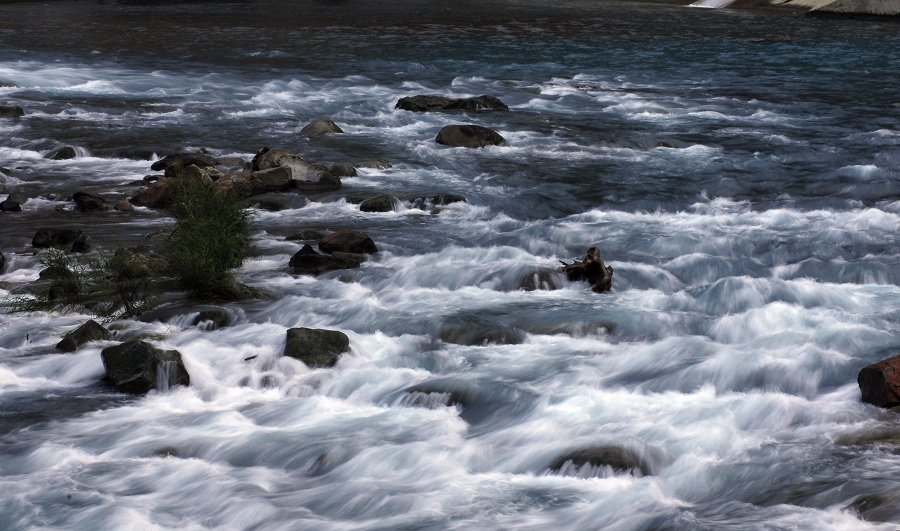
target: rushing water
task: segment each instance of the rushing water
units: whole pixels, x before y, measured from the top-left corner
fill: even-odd
[[[0,214],[0,247],[7,257],[0,294],[39,275],[29,238],[41,225],[82,226],[97,243],[138,242],[164,222],[153,212],[78,214],[64,198],[85,189],[119,200],[135,191],[153,156],[195,147],[248,158],[261,146],[287,147],[316,162],[390,159],[391,169],[363,169],[338,192],[312,197],[303,207],[257,214],[256,256],[240,268],[241,281],[276,292],[276,300],[230,305],[231,327],[191,326],[197,311],[187,308],[164,321],[114,323],[117,339],[139,335],[183,354],[192,384],[133,398],[116,393],[102,383],[101,341],[64,355],[52,347],[87,315],[0,315],[0,529],[224,528],[259,529],[601,529],[895,529],[900,517],[900,423],[896,414],[859,403],[857,370],[900,351],[900,24],[812,19],[791,14],[572,1],[549,8],[536,2],[380,2],[107,3],[16,4],[0,6],[0,81],[0,98],[27,109],[22,120],[0,120],[0,158],[5,188],[30,195],[22,214]],[[312,278],[292,275],[285,265],[299,246],[283,237],[302,228],[362,227],[382,250],[359,270]],[[599,244],[615,272],[613,294],[596,295],[584,284],[564,282],[554,291],[519,290],[523,276]],[[351,349],[333,369],[314,370],[281,355],[287,327],[338,328],[351,338]],[[511,106],[510,112],[455,115],[395,111],[397,98],[418,93],[498,96]],[[562,453],[591,445],[616,445],[643,457],[651,473],[622,474],[605,467],[548,468]],[[376,190],[406,199],[445,191],[469,198],[436,214],[406,206],[392,213],[363,213],[346,197]],[[439,127],[456,120],[488,125],[507,137],[507,146],[473,150],[445,148],[432,142]],[[330,114],[347,134],[306,140],[297,133],[311,118]],[[43,155],[62,145],[77,146],[79,158],[49,161]],[[466,407],[444,405],[456,392]],[[443,393],[406,392],[418,384]]]

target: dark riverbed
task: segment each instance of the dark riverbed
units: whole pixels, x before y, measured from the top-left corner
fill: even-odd
[[[317,162],[389,159],[391,169],[364,168],[338,192],[313,195],[302,208],[257,213],[254,257],[239,270],[240,281],[276,292],[275,300],[227,305],[236,323],[212,332],[193,327],[190,307],[168,321],[112,323],[118,338],[146,333],[157,345],[182,352],[193,386],[131,399],[102,384],[101,342],[67,355],[54,351],[55,342],[88,315],[0,315],[0,529],[236,528],[247,529],[604,529],[893,529],[900,520],[898,416],[859,402],[858,369],[900,351],[900,24],[807,17],[791,12],[708,10],[650,3],[350,1],[308,2],[70,2],[0,4],[0,83],[0,102],[21,105],[28,115],[0,123],[0,187],[30,196],[21,213],[0,213],[0,248],[8,259],[0,278],[0,296],[37,277],[40,267],[29,244],[38,226],[82,227],[99,247],[141,243],[165,222],[155,211],[78,213],[68,199],[73,191],[88,190],[116,201],[132,195],[155,157],[189,148],[248,159],[262,146],[287,148]],[[286,262],[301,246],[283,237],[300,229],[365,229],[382,251],[359,270],[313,277],[291,275]],[[616,273],[610,295],[560,279],[561,290],[528,292],[518,288],[529,270],[553,267],[599,243]],[[341,329],[353,349],[332,369],[312,369],[281,355],[287,327]],[[642,456],[651,474],[640,477],[600,469],[568,477],[548,470],[566,450],[611,444]],[[398,97],[426,93],[500,96],[509,112],[422,115],[393,109]],[[346,199],[378,192],[405,199],[445,192],[468,197],[436,214],[412,208],[368,214]],[[477,150],[447,148],[432,141],[443,124],[476,123],[498,129],[508,144]],[[421,407],[406,391],[417,385],[462,393],[468,405]],[[304,123],[330,115],[346,134],[308,139],[297,134]],[[75,160],[53,161],[44,155],[66,144],[79,149]],[[505,338],[504,344],[460,344],[473,337]]]

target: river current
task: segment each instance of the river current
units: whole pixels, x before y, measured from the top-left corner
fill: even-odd
[[[40,272],[29,240],[40,225],[82,227],[95,242],[138,244],[166,221],[152,210],[80,214],[65,199],[78,189],[127,198],[158,156],[194,148],[249,160],[261,146],[284,147],[318,163],[386,159],[391,168],[361,168],[340,191],[298,199],[286,211],[255,210],[254,255],[237,272],[241,281],[276,293],[275,299],[226,305],[234,324],[214,330],[192,325],[196,310],[171,311],[165,319],[111,323],[118,338],[142,334],[158,346],[182,352],[192,384],[131,398],[102,383],[101,341],[67,355],[53,349],[62,335],[90,317],[82,314],[0,314],[0,529],[895,529],[900,519],[900,421],[895,413],[860,403],[858,369],[900,352],[900,25],[883,21],[809,18],[786,12],[691,9],[675,5],[584,2],[269,1],[252,2],[78,2],[2,4],[0,16],[0,101],[24,107],[24,119],[0,119],[1,186],[30,196],[21,213],[0,213],[1,297]],[[284,237],[301,229],[345,228],[365,229],[381,251],[359,269],[313,277],[293,275],[286,264],[301,245]],[[586,284],[558,279],[560,290],[521,290],[527,274],[578,257],[598,243],[615,273],[612,293],[595,294]],[[341,330],[352,346],[333,369],[314,369],[282,355],[286,329],[297,326]],[[565,452],[598,444],[626,448],[648,462],[649,475],[596,470],[566,475],[548,469]],[[398,98],[416,94],[495,95],[511,107],[506,112],[414,113],[393,108]],[[389,213],[362,213],[352,197],[374,192],[413,197],[455,192],[468,198],[436,212],[404,206]],[[497,129],[508,144],[474,150],[437,145],[434,136],[448,123],[475,123]],[[465,395],[465,407],[409,395],[413,385],[442,386]],[[346,133],[309,139],[297,134],[304,123],[329,115]],[[56,161],[44,155],[65,144],[77,147],[78,158]]]

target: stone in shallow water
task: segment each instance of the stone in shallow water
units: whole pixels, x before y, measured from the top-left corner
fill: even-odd
[[[367,235],[361,231],[350,229],[343,229],[335,232],[326,236],[319,241],[319,249],[324,252],[329,253],[341,252],[346,253],[356,253],[360,254],[365,253],[371,254],[379,252],[373,240]]]
[[[505,139],[498,133],[491,129],[481,126],[469,124],[455,124],[446,126],[440,130],[435,140],[437,143],[454,147],[481,148],[493,145],[500,145],[505,143]]]
[[[303,328],[292,328],[287,330],[287,334],[284,355],[300,360],[308,366],[313,368],[330,367],[334,366],[341,355],[349,350],[349,338],[342,332],[331,330]]]
[[[0,118],[16,118],[24,116],[25,114],[24,110],[21,107],[17,106],[0,105]]]
[[[637,474],[644,476],[653,474],[650,465],[635,452],[624,447],[607,445],[584,448],[568,452],[557,458],[549,467],[551,471],[568,475],[578,474],[585,465],[592,467],[609,467],[615,472]]]
[[[95,212],[109,209],[109,204],[104,198],[96,194],[85,192],[77,192],[73,194],[73,199],[76,204],[77,209],[82,212]]]
[[[881,407],[887,408],[900,406],[900,355],[899,355],[865,367],[859,372],[857,381],[860,388],[863,401]]]
[[[78,155],[77,151],[74,147],[68,146],[58,148],[50,152],[46,157],[46,158],[54,160],[67,160],[76,158]]]
[[[358,268],[366,258],[362,255],[338,252],[330,255],[324,255],[317,252],[309,245],[304,245],[303,248],[292,256],[289,265],[296,274],[303,274],[316,276],[327,272],[345,269],[351,269]]]
[[[328,134],[343,133],[343,130],[335,124],[333,120],[329,117],[318,117],[301,129],[300,134],[310,137],[319,136]]]
[[[72,229],[60,229],[48,227],[38,229],[33,238],[32,246],[36,248],[57,248],[73,252],[86,252],[89,248],[87,238],[83,231]]]
[[[400,203],[397,199],[392,196],[386,195],[379,195],[362,201],[359,206],[360,210],[364,212],[389,212],[397,210]]]
[[[72,352],[78,349],[82,345],[94,341],[109,340],[112,336],[109,331],[94,320],[89,320],[74,330],[66,334],[60,342],[56,345],[56,349],[66,352]]]
[[[190,377],[182,361],[181,354],[176,350],[165,350],[159,349],[143,341],[130,341],[102,350],[101,355],[107,378],[121,392],[133,394],[142,394],[154,389],[163,390],[175,385],[190,385]]]

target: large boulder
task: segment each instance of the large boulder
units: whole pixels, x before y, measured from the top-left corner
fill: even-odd
[[[177,172],[190,165],[194,165],[202,168],[211,166],[215,166],[220,162],[216,158],[204,153],[178,153],[168,155],[152,164],[150,168],[154,171],[165,171],[168,173],[172,170]]]
[[[46,158],[54,160],[67,160],[76,158],[78,155],[77,151],[74,147],[68,146],[63,147],[59,148],[53,150],[46,155]]]
[[[551,471],[568,475],[597,475],[590,472],[590,468],[611,468],[613,472],[644,476],[653,474],[649,464],[642,457],[632,450],[617,446],[605,445],[579,449],[565,453],[556,459],[549,467]],[[583,469],[587,466],[588,470]]]
[[[898,355],[865,367],[859,372],[857,380],[860,388],[863,401],[881,407],[887,408],[900,406],[900,355]]]
[[[302,249],[293,255],[289,263],[295,274],[302,274],[316,276],[327,272],[345,269],[351,269],[358,268],[365,259],[362,255],[343,253],[337,253],[329,255],[324,255],[317,252],[309,245],[305,245]]]
[[[276,168],[286,168],[290,170],[293,187],[304,190],[338,190],[341,186],[340,179],[329,172],[325,167],[311,163],[297,155],[282,149],[272,149],[267,147],[260,150],[255,156],[252,162],[252,168],[254,172]]]
[[[82,212],[92,212],[105,210],[109,210],[109,204],[104,198],[98,195],[86,192],[77,192],[73,194],[73,199],[76,204],[77,209]]]
[[[129,200],[134,205],[152,208],[164,208],[172,205],[176,182],[175,178],[165,178],[157,181],[144,188]]]
[[[89,320],[64,336],[62,340],[56,345],[56,349],[66,352],[71,352],[76,351],[81,345],[95,341],[108,340],[113,337],[109,331],[94,320]]]
[[[394,108],[416,112],[442,111],[463,110],[471,111],[492,110],[508,110],[508,106],[496,97],[485,95],[467,98],[453,98],[437,95],[418,95],[401,98]]]
[[[301,129],[300,134],[310,137],[336,133],[343,133],[343,130],[335,124],[333,120],[329,117],[318,117]]]
[[[287,334],[284,355],[300,360],[308,366],[313,368],[328,367],[334,366],[341,355],[349,350],[349,338],[342,332],[330,330],[303,328],[292,328],[287,330]]]
[[[24,110],[21,107],[17,106],[0,105],[0,118],[16,118],[24,116],[25,114]]]
[[[143,341],[129,341],[116,346],[106,348],[100,353],[107,377],[119,391],[134,394],[142,394],[154,389],[165,390],[175,385],[190,385],[190,377],[184,366],[181,355],[177,350],[165,350],[159,349]]]
[[[439,132],[435,140],[437,143],[454,147],[481,148],[492,145],[500,145],[506,142],[500,134],[493,130],[485,127],[469,124],[454,124],[443,127]]]
[[[370,254],[377,253],[378,250],[373,240],[367,235],[364,232],[352,229],[346,229],[337,231],[326,236],[319,241],[319,249],[324,252],[329,253],[341,252],[346,253],[355,253],[359,254],[366,253]]]
[[[39,228],[35,234],[32,241],[32,246],[36,248],[58,248],[66,251],[75,252],[85,252],[89,249],[89,245],[86,235],[82,230],[68,229],[61,229],[50,227]]]

